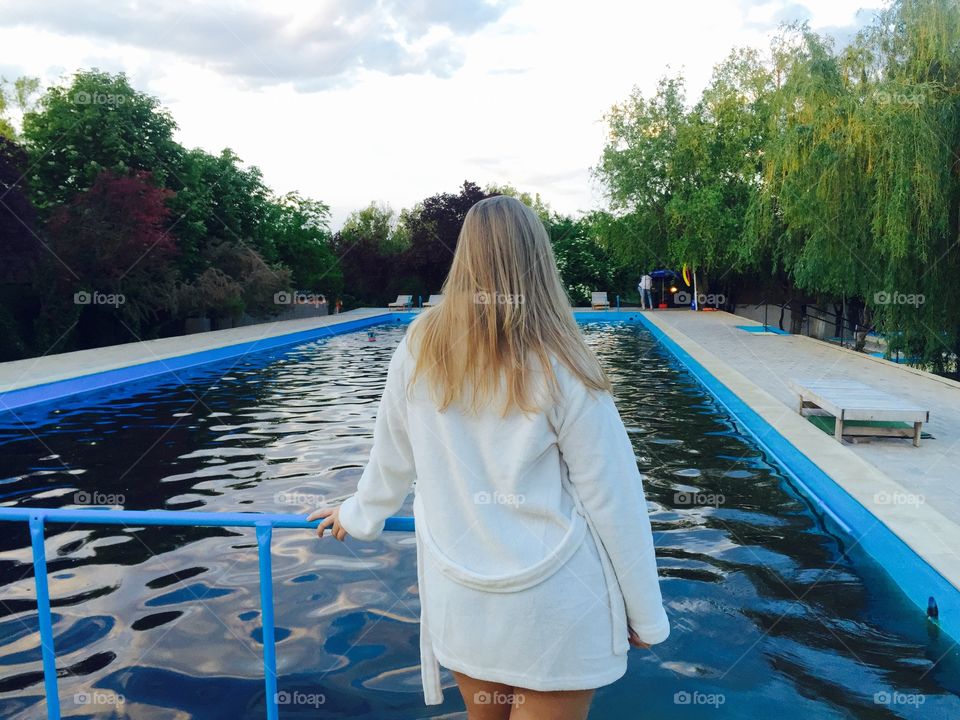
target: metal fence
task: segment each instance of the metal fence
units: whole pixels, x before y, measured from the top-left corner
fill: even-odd
[[[14,508],[0,508],[0,521],[27,522],[31,539],[47,711],[49,720],[59,720],[61,716],[55,662],[55,653],[43,529],[47,523],[138,526],[255,527],[258,550],[264,677],[268,720],[278,720],[278,712],[271,550],[273,528],[314,529],[320,521],[306,522],[305,517],[280,514],[231,513],[150,510],[143,511],[121,510]],[[414,531],[413,517],[392,517],[386,521],[385,531]]]

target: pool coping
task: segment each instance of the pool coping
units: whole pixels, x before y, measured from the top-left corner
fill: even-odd
[[[316,318],[265,323],[200,334],[130,343],[91,350],[86,350],[0,364],[0,373],[18,376],[14,381],[0,382],[0,412],[16,410],[69,397],[177,372],[213,362],[243,357],[249,354],[360,330],[387,322],[402,320],[411,313],[392,312],[386,309],[363,309],[340,314]],[[103,362],[97,359],[100,354],[115,355],[115,360]],[[69,368],[80,366],[87,371],[71,372]],[[30,380],[35,371],[41,378],[39,382]],[[203,349],[184,352],[192,344]]]
[[[826,519],[845,533],[891,577],[913,604],[925,612],[930,595],[938,599],[941,629],[960,640],[960,559],[941,538],[959,538],[958,526],[931,508],[921,505],[878,505],[875,499],[880,493],[904,493],[908,490],[816,428],[704,347],[669,325],[657,321],[656,314],[630,310],[597,311],[574,309],[577,321],[638,323],[645,327],[705,388],[775,460]],[[50,374],[40,383],[9,383],[0,394],[0,411],[17,409],[164,375],[206,364],[398,321],[410,321],[417,313],[371,308],[322,318],[268,323],[195,336],[133,343],[107,350],[132,350],[128,358],[91,372]],[[50,358],[66,364],[76,352]],[[193,343],[203,345],[203,349],[183,353],[183,348]]]
[[[940,629],[960,641],[960,556],[949,550],[951,537],[960,548],[960,527],[924,503],[882,504],[878,497],[910,496],[910,491],[820,430],[699,343],[656,317],[656,313],[637,313],[640,323],[716,398],[762,448],[771,455],[828,520],[854,540],[848,551],[858,547],[879,565],[913,604],[926,614],[929,597],[937,598]]]

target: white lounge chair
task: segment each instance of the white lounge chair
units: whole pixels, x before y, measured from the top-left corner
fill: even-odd
[[[396,302],[388,303],[388,308],[391,310],[407,310],[412,304],[412,295],[398,295]]]
[[[428,301],[423,304],[423,307],[432,307],[439,304],[443,298],[443,294],[434,294],[430,295]]]
[[[610,304],[607,296],[607,292],[592,292],[592,307],[594,310],[601,309],[610,309]]]
[[[799,414],[806,416],[832,416],[834,423],[833,431],[836,439],[842,441],[843,436],[863,436],[912,437],[914,445],[919,447],[922,424],[929,421],[929,411],[906,400],[882,391],[860,382],[849,380],[797,380],[789,380],[789,387],[799,395]]]

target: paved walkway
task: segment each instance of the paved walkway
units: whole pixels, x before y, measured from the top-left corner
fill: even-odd
[[[343,313],[306,319],[270,322],[217,331],[137,342],[86,350],[51,355],[0,364],[0,393],[16,389],[183,355],[337,324],[387,313],[387,308],[362,308]]]
[[[960,579],[960,383],[803,336],[748,333],[735,326],[758,324],[724,312],[696,313],[684,310],[647,311],[644,316],[653,322],[882,521],[958,588]],[[796,395],[787,387],[790,378],[817,379],[854,379],[914,401],[930,411],[930,422],[922,428],[933,436],[914,447],[909,439],[872,440],[867,443],[840,443],[798,415]]]

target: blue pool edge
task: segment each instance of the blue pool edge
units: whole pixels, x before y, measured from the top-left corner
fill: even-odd
[[[938,626],[955,640],[960,641],[960,590],[929,564],[926,560],[765,420],[733,391],[720,381],[667,334],[641,314],[637,314],[639,321],[695,378],[778,464],[812,503],[823,511],[826,521],[834,524],[835,528],[852,539],[851,549],[858,546],[882,568],[909,599],[926,616],[929,598],[935,598],[939,611]],[[824,442],[835,442],[831,437],[824,436]]]
[[[0,412],[17,410],[28,406],[47,403],[73,396],[96,391],[192,368],[214,362],[242,357],[249,354],[357,331],[388,322],[404,320],[410,313],[392,312],[333,324],[185,354],[130,365],[122,367],[19,388],[0,393]]]

